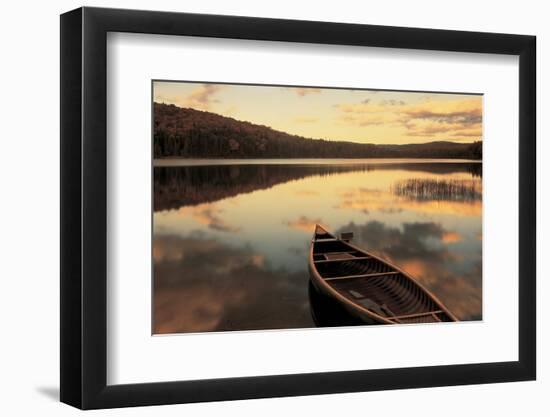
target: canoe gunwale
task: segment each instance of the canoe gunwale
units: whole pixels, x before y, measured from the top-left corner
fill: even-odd
[[[406,318],[412,314],[404,315],[398,315],[394,317],[384,317],[350,300],[335,289],[330,283],[332,281],[337,281],[338,276],[328,280],[322,277],[316,267],[316,264],[327,262],[314,260],[314,247],[317,242],[323,242],[340,241],[348,246],[353,250],[363,255],[356,260],[362,259],[366,257],[374,259],[385,264],[398,274],[409,280],[421,290],[437,305],[438,309],[428,312],[423,312],[420,316],[426,316],[436,313],[445,313],[452,322],[458,320],[433,293],[426,288],[409,274],[390,262],[354,245],[348,241],[344,241],[337,238],[321,226],[316,225],[309,251],[308,264],[312,280],[316,285],[320,285],[322,289],[349,309],[354,311],[361,316],[366,316],[377,322],[387,324],[399,324],[399,317]],[[318,228],[326,234],[335,238],[328,239],[316,239],[318,232]],[[334,260],[331,262],[346,262],[353,261],[356,259],[344,259],[340,260]],[[435,314],[435,318],[439,320],[434,323],[442,322]],[[381,273],[376,275],[382,275],[385,273]],[[369,274],[363,274],[368,277]],[[361,277],[358,274],[357,278]]]

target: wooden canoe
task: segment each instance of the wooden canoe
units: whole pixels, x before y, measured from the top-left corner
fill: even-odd
[[[347,240],[338,238],[317,224],[310,246],[309,261],[310,279],[318,291],[336,300],[352,315],[367,323],[390,324],[429,323],[458,321],[456,317],[431,293],[407,273],[386,261],[353,245]]]

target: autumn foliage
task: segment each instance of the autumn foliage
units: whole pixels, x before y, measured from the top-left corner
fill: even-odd
[[[421,144],[399,145],[385,145],[363,144],[346,141],[332,141],[306,138],[275,130],[270,127],[237,120],[209,112],[158,103],[154,103],[154,158],[174,157],[179,158],[397,158],[401,157],[416,158],[459,158],[482,159],[481,142],[470,144],[440,141]]]

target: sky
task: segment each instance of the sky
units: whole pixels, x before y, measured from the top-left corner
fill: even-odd
[[[482,139],[482,96],[460,94],[319,88],[253,85],[215,84],[155,81],[153,85],[154,102],[173,104],[181,107],[212,112],[239,120],[267,126],[288,133],[316,139],[341,140],[362,143],[390,144],[422,143],[440,140],[468,143]]]

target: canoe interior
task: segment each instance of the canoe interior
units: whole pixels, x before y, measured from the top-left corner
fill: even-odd
[[[422,323],[454,321],[414,280],[391,266],[371,256],[366,252],[358,250],[321,229],[317,229],[313,243],[313,263],[320,277],[336,291],[344,297],[351,303],[373,312],[394,323]]]

